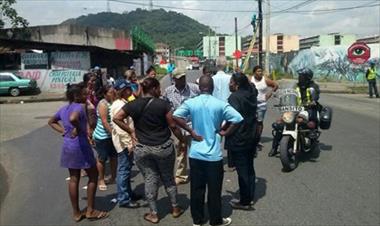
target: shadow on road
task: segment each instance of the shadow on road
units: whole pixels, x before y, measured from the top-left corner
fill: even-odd
[[[2,164],[0,164],[0,179],[1,177],[0,184],[0,206],[2,206],[4,200],[9,191],[9,185],[8,176]]]
[[[167,215],[171,215],[172,211],[172,209],[169,197],[165,196],[166,197],[163,197],[157,201],[158,213],[159,218],[162,219],[166,217]],[[190,210],[190,201],[187,195],[185,194],[178,194],[177,197],[177,201],[180,207],[185,210],[185,211]]]
[[[256,177],[255,191],[254,202],[255,203],[256,203],[262,198],[266,195],[267,185],[267,180],[263,178],[260,177]],[[240,197],[240,191],[238,188],[235,192],[227,190],[225,191],[230,194],[230,198],[229,202],[232,199],[239,199]]]
[[[332,151],[332,147],[334,146],[331,145],[327,145],[323,143],[320,143],[319,146],[320,149],[324,151]]]
[[[263,143],[267,143],[272,142],[273,138],[274,137],[268,137],[262,136],[261,139],[262,144]]]

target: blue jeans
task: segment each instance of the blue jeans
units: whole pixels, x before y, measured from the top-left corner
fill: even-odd
[[[231,150],[233,164],[236,166],[236,170],[238,175],[238,180],[240,192],[240,203],[243,205],[248,205],[254,200],[255,186],[255,179],[256,177],[254,167],[254,160],[253,156],[254,152],[251,147],[248,149],[239,149]]]
[[[128,150],[126,149],[120,153],[118,153],[118,158],[117,179],[118,201],[119,205],[123,205],[128,203],[132,200],[131,199],[132,192],[130,178],[131,180],[131,170],[132,166],[129,155],[128,154]]]

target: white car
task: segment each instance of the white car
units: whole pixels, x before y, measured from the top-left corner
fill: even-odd
[[[187,71],[188,70],[192,70],[193,69],[193,65],[189,64],[190,65],[186,66]]]

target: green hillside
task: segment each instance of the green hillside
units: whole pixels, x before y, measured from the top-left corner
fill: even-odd
[[[198,32],[202,32],[207,35],[209,31],[209,26],[204,25],[189,17],[179,13],[171,11],[167,11],[160,9],[150,11],[141,9],[137,9],[137,10],[122,14],[105,12],[95,14],[91,14],[87,16],[82,16],[75,19],[70,19],[62,23],[65,24],[76,24],[88,26],[94,26],[130,30],[134,27],[137,26],[150,35],[155,42],[161,42],[169,44],[173,48],[183,47],[186,49],[195,49],[197,44],[201,41],[201,34]]]

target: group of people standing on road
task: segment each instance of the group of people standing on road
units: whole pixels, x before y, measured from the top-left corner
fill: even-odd
[[[174,84],[166,88],[162,96],[159,82],[155,77],[155,68],[149,68],[145,79],[139,82],[133,69],[126,71],[125,78],[104,84],[97,71],[85,74],[81,84],[68,84],[66,94],[69,103],[61,108],[49,121],[49,125],[63,136],[64,140],[61,155],[61,166],[70,170],[69,191],[75,222],[86,218],[93,220],[105,218],[110,213],[93,209],[96,190],[107,190],[107,184],[117,183],[118,202],[120,208],[139,208],[138,195],[134,193],[131,184],[131,169],[134,162],[144,177],[145,189],[144,198],[150,209],[142,218],[152,223],[159,223],[157,200],[159,185],[161,181],[171,202],[172,217],[176,218],[185,213],[177,201],[177,186],[190,182],[190,203],[193,225],[201,225],[205,223],[204,203],[206,189],[209,220],[210,225],[228,225],[232,222],[231,218],[223,218],[221,197],[224,172],[222,145],[222,138],[224,138],[224,148],[228,150],[229,167],[236,169],[241,199],[233,199],[230,203],[234,209],[251,210],[254,203],[255,181],[254,158],[260,139],[266,107],[266,102],[278,87],[276,83],[264,77],[260,67],[254,67],[252,79],[238,71],[230,75],[224,72],[228,61],[223,57],[219,57],[216,62],[218,72],[214,75],[205,67],[197,85],[186,81],[186,72],[175,69],[172,74]],[[80,211],[78,201],[78,189],[82,169],[90,177],[87,186],[87,208]],[[106,179],[104,170],[109,160],[111,177]],[[188,176],[187,165],[188,158],[190,171]],[[97,154],[95,159],[93,147]]]

